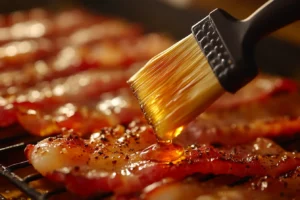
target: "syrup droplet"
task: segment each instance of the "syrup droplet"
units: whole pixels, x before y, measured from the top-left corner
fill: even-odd
[[[144,159],[149,160],[160,162],[171,162],[179,159],[183,154],[184,150],[182,146],[176,144],[168,143],[156,143],[143,150],[141,153],[141,155]]]
[[[162,143],[169,143],[181,133],[184,127],[185,126],[182,126],[175,129],[176,130],[170,131],[168,132],[163,135],[161,135],[157,134],[158,141]]]

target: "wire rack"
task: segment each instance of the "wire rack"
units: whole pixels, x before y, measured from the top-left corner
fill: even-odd
[[[40,200],[48,199],[53,196],[58,194],[66,192],[65,188],[63,187],[51,190],[43,193],[29,185],[32,182],[43,178],[42,174],[36,173],[31,173],[27,174],[23,177],[19,176],[16,172],[17,170],[26,168],[31,166],[27,160],[21,156],[20,158],[13,159],[13,162],[6,165],[1,163],[0,166],[0,175],[4,177],[11,183],[14,185],[29,197],[33,199]],[[32,143],[36,143],[43,138],[36,138],[24,133],[25,134],[18,135],[12,134],[12,136],[0,139],[1,144],[6,143],[10,145],[5,146],[3,145],[0,149],[0,153],[2,160],[6,161],[11,160],[11,152],[23,153],[23,151],[27,144]],[[0,200],[8,199],[1,195]],[[20,142],[18,141],[23,140],[27,142]],[[3,157],[7,157],[6,159]]]
[[[13,198],[14,199],[28,199],[28,198],[36,200],[56,199],[73,199],[80,200],[83,198],[75,196],[67,191],[63,185],[57,185],[56,183],[54,188],[52,183],[47,180],[40,174],[36,172],[26,158],[24,154],[24,150],[27,144],[34,144],[45,138],[42,137],[36,137],[29,134],[18,125],[15,125],[18,127],[11,127],[7,129],[1,130],[0,128],[0,178],[3,177],[10,183],[12,184],[21,191],[24,195]],[[100,194],[89,198],[89,200],[100,199],[106,199],[112,196],[112,193],[102,193]],[[30,185],[35,181],[43,181],[49,184],[46,188],[40,189],[34,185]],[[7,195],[0,194],[0,200],[13,199],[4,197]],[[26,175],[20,175],[19,170],[24,170]],[[29,168],[32,170],[25,170]]]

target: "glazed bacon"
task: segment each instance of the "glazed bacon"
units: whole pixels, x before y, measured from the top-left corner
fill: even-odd
[[[135,70],[130,68],[126,73],[124,70],[115,71],[115,73],[107,71],[106,74],[109,80],[103,82],[106,76],[102,75],[102,70],[90,70],[78,74],[73,77],[65,78],[42,84],[40,86],[32,88],[20,94],[14,100],[14,96],[7,98],[14,103],[6,102],[3,107],[2,116],[6,116],[2,122],[4,127],[7,123],[12,123],[16,121],[16,113],[20,123],[30,132],[37,135],[41,135],[56,134],[59,130],[55,124],[57,123],[55,111],[68,104],[75,104],[76,110],[95,110],[85,115],[84,119],[87,119],[99,111],[92,106],[87,105],[94,105],[99,101],[98,97],[104,92],[113,91],[122,87],[127,87],[126,81]],[[223,126],[227,125],[234,130],[229,133],[237,135],[244,131],[247,136],[235,141],[249,141],[259,136],[275,136],[281,132],[291,134],[297,132],[299,128],[298,118],[299,114],[298,109],[292,108],[297,102],[298,98],[297,94],[293,95],[285,94],[285,97],[275,98],[271,98],[272,92],[267,99],[268,103],[260,102],[252,106],[254,111],[260,110],[260,112],[254,112],[250,116],[247,110],[249,104],[243,103],[246,105],[239,107],[237,111],[229,110],[227,120],[223,120],[221,113],[225,111],[218,110],[213,113],[208,112],[204,115],[213,116],[207,119],[200,119],[188,126],[180,138],[183,143],[188,136],[189,141],[199,141],[204,134],[205,138],[200,141],[205,142],[218,142],[218,139],[223,135],[225,143],[228,135],[226,126],[223,130]],[[55,95],[59,87],[65,90],[70,90],[64,88],[72,88],[72,86],[77,89],[73,91],[72,95],[66,93]],[[290,104],[284,110],[280,110],[276,104],[285,102],[289,100]],[[233,125],[238,123],[238,119],[243,120],[241,125],[245,125],[244,129],[234,129]],[[275,130],[265,128],[277,123],[279,128]],[[130,105],[138,106],[134,98],[130,98]],[[72,117],[66,121],[72,122],[72,118],[76,124],[81,117],[76,118]],[[134,114],[126,114],[131,116],[133,115],[140,116],[142,113],[134,111]],[[86,80],[93,80],[83,87],[81,86]],[[253,122],[255,126],[248,128],[246,125]],[[86,129],[89,131],[81,131],[80,134],[88,133],[93,130]],[[86,91],[93,91],[93,96],[87,94]],[[291,91],[284,89],[280,92],[287,93]],[[211,133],[211,130],[217,130],[220,132]],[[109,116],[108,118],[101,121],[110,121]],[[31,125],[35,119],[36,126]],[[15,108],[19,108],[20,112],[16,112]],[[56,127],[51,129],[41,127]],[[79,101],[81,96],[80,104],[75,103]],[[43,120],[45,115],[48,120]],[[104,88],[107,86],[112,86],[107,89]],[[70,126],[64,127],[60,128],[71,128]],[[12,107],[8,107],[5,105],[12,105]],[[101,111],[98,115],[102,116]],[[269,120],[273,119],[274,123]],[[209,128],[205,129],[204,125]],[[233,141],[229,138],[229,142]],[[219,126],[220,122],[222,126]]]
[[[50,55],[54,53],[54,52],[58,50],[58,46],[57,46],[51,42],[51,40],[44,38],[37,38],[39,39],[31,40],[33,39],[19,41],[15,41],[8,43],[5,44],[0,47],[0,70],[2,70],[14,68],[19,68],[27,62],[32,62],[38,60],[36,59],[41,59]]]
[[[133,120],[142,117],[142,114],[136,100],[128,89],[121,89],[121,90],[102,94],[98,97],[88,101],[86,100],[82,102],[79,98],[77,101],[68,100],[63,100],[60,102],[54,102],[44,101],[37,103],[21,103],[17,105],[18,111],[17,115],[19,123],[28,131],[33,134],[41,136],[51,135],[59,133],[65,129],[74,131],[81,136],[85,136],[106,127],[114,126],[118,124],[127,124]]]
[[[201,182],[195,178],[188,178],[184,181],[178,182],[170,180],[165,180],[146,187],[143,193],[137,196],[133,196],[130,198],[126,197],[118,197],[119,200],[126,199],[133,199],[162,200],[166,198],[174,200],[189,199],[221,199],[248,200],[256,199],[265,200],[281,199],[284,200],[296,199],[300,194],[299,185],[300,187],[300,166],[295,170],[276,178],[272,178],[267,176],[259,177],[251,179],[245,183],[237,184],[240,180],[236,177],[220,176],[207,181]],[[234,185],[236,186],[229,186]]]
[[[289,79],[280,77],[272,76],[263,74],[259,74],[256,78],[234,94],[226,93],[220,98],[208,109],[209,111],[223,109],[228,109],[235,108],[241,105],[248,103],[261,101],[267,99],[272,96],[282,93],[293,93],[299,91],[298,83]]]
[[[50,82],[41,83],[37,85],[22,92],[15,96],[9,96],[6,98],[2,98],[2,104],[0,112],[0,116],[4,116],[1,122],[1,126],[6,126],[10,124],[16,122],[17,107],[29,104],[34,106],[32,107],[38,107],[41,105],[42,108],[50,107],[52,103],[60,103],[64,104],[69,102],[80,101],[82,102],[84,99],[88,99],[97,97],[103,93],[115,90],[127,86],[126,81],[131,74],[122,70],[115,71],[90,70],[69,77],[57,79]]]
[[[186,145],[190,142],[198,142],[210,144],[239,144],[249,142],[258,137],[268,137],[272,138],[283,135],[292,135],[300,131],[300,109],[298,105],[300,101],[299,88],[297,83],[287,79],[272,76],[260,75],[248,85],[243,88],[234,95],[230,94],[225,94],[201,115],[195,120],[185,127],[182,134],[174,140],[182,145]]]
[[[75,32],[67,34],[63,32],[65,35],[60,34],[54,38],[37,37],[39,38],[16,41],[9,42],[3,45],[0,49],[0,69],[21,69],[24,63],[33,62],[45,58],[49,59],[49,57],[59,55],[59,51],[64,48],[77,48],[80,46],[89,44],[93,42],[98,42],[105,40],[123,40],[127,38],[133,38],[138,37],[141,33],[141,28],[137,25],[128,23],[128,22],[117,19],[112,18],[100,21],[95,24],[89,24],[89,26],[78,27]]]
[[[91,15],[82,10],[72,9],[74,10],[70,10],[64,11],[56,15],[47,15],[46,11],[43,12],[38,10],[30,12],[32,16],[25,16],[27,11],[15,13],[15,15],[7,16],[2,17],[3,21],[7,21],[8,26],[0,28],[0,43],[3,43],[16,40],[29,39],[43,37],[57,36],[67,34],[75,30],[80,27],[88,26],[96,23],[105,19],[105,17]],[[12,21],[13,22],[9,22],[11,17]]]
[[[192,122],[186,127],[181,135],[176,140],[185,145],[188,141],[205,143],[212,144],[210,143],[225,144],[239,144],[251,141],[258,137],[269,137],[273,138],[279,136],[286,135],[292,135],[300,131],[300,106],[299,108],[300,97],[299,93],[295,93],[291,94],[283,94],[260,101],[242,104],[235,108],[224,108],[206,112],[199,116],[196,120]]]
[[[130,38],[134,38],[141,35],[143,32],[142,28],[136,24],[126,22],[126,21],[116,18],[108,18],[98,23],[94,24],[93,24],[87,27],[80,28],[68,35],[65,39],[67,44],[72,45],[78,46],[86,44],[90,44],[92,42],[97,42],[105,40],[105,39],[114,40]]]
[[[52,62],[51,66],[47,66],[46,62],[38,61],[33,69],[30,65],[22,70],[28,71],[18,71],[12,76],[4,77],[3,82],[13,85],[10,88],[2,90],[2,99],[0,107],[0,118],[2,117],[0,126],[6,126],[15,123],[17,119],[15,106],[22,102],[24,103],[29,102],[31,105],[36,103],[38,108],[41,102],[46,102],[43,107],[57,101],[54,99],[64,99],[59,101],[61,105],[74,102],[79,96],[83,96],[89,91],[94,93],[93,97],[85,95],[86,103],[105,92],[113,91],[123,87],[127,87],[126,82],[135,70],[136,67],[131,68],[131,63],[136,63],[132,66],[138,65],[138,61],[142,62],[164,49],[170,45],[170,40],[156,34],[150,34],[134,39],[126,39],[113,42],[101,42],[90,47],[70,48],[65,48],[57,57],[57,59]],[[59,90],[55,87],[63,87],[74,88],[72,96],[66,93],[56,95],[54,90]],[[26,89],[26,85],[30,85],[44,80],[51,80],[51,81],[38,84],[32,88]],[[87,71],[61,79],[54,79],[63,76],[67,76],[79,71]],[[23,120],[20,117],[20,123],[27,127]],[[83,87],[81,86],[84,82],[89,82]],[[102,71],[107,69],[107,73]],[[153,47],[148,49],[149,46]],[[40,113],[40,110],[36,112]]]
[[[96,68],[103,69],[117,69],[128,68],[132,63],[145,61],[155,54],[168,47],[171,43],[167,38],[156,34],[151,34],[129,38],[122,38],[122,32],[119,32],[121,38],[113,40],[100,41],[92,45],[76,46],[67,46],[62,49],[54,56],[46,60],[40,60],[30,63],[25,64],[21,69],[15,69],[3,71],[0,75],[0,93],[3,95],[9,94],[10,95],[16,94],[18,91],[23,90],[27,87],[32,86],[42,81],[50,81],[56,78],[67,76],[83,71]],[[103,28],[107,30],[106,36],[109,37],[109,30],[104,26]],[[152,46],[152,48],[147,49],[148,46]]]
[[[123,88],[127,86],[126,81],[130,76],[132,72],[122,70],[106,71],[94,69],[71,76],[64,78],[56,79],[50,82],[45,82],[40,84],[25,91],[20,93],[14,99],[14,96],[7,98],[6,105],[13,105],[6,110],[7,106],[3,106],[2,111],[3,115],[10,110],[15,112],[16,115],[18,110],[19,110],[21,114],[24,114],[24,108],[26,108],[26,105],[30,105],[31,110],[35,110],[35,108],[41,108],[35,112],[38,112],[49,109],[51,110],[51,106],[63,105],[68,103],[77,102],[81,102],[87,104],[89,100],[97,99],[100,95],[106,92],[114,91],[120,88]],[[22,125],[23,120],[19,121]]]
[[[168,177],[178,180],[195,173],[212,174],[228,174],[242,177],[249,176],[262,176],[267,175],[274,177],[294,169],[300,165],[300,155],[296,153],[287,152],[270,140],[259,138],[252,142],[244,145],[216,147],[208,145],[193,145],[189,146],[184,149],[173,145],[160,148],[156,142],[155,136],[150,128],[146,126],[138,126],[131,124],[127,130],[119,126],[114,129],[105,129],[92,135],[89,140],[82,139],[77,136],[67,135],[59,137],[45,139],[36,145],[29,145],[26,149],[26,155],[29,160],[36,169],[45,176],[55,181],[62,182],[73,192],[82,195],[90,195],[100,192],[113,192],[123,194],[136,192],[148,185],[155,182]],[[169,157],[173,159],[168,161]]]
[[[32,20],[44,19],[50,16],[51,14],[46,10],[39,8],[34,8],[27,11],[16,11],[9,14],[5,15],[4,14],[0,15],[0,27],[8,27],[20,22],[22,22]]]

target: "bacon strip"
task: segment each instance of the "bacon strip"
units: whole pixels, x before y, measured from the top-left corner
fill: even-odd
[[[95,68],[106,69],[128,68],[133,62],[140,62],[149,58],[167,47],[172,43],[167,38],[154,34],[149,34],[144,36],[135,37],[116,40],[108,40],[96,43],[91,46],[67,46],[60,51],[57,55],[50,59],[46,60],[40,60],[33,63],[25,64],[23,68],[6,71],[0,73],[0,87],[2,95],[6,95],[7,94],[12,95],[25,88],[36,84],[42,81],[49,81],[59,77],[68,76],[78,72]],[[146,47],[150,45],[155,45],[156,42],[156,49],[147,50]],[[121,32],[119,36],[123,36]],[[12,88],[8,90],[9,86]]]
[[[16,41],[5,44],[0,47],[0,70],[11,68],[19,67],[23,65],[27,62],[32,62],[38,60],[36,59],[41,59],[53,54],[58,50],[58,46],[51,42],[51,40],[44,38],[37,38],[39,39],[32,40],[28,40]]]
[[[255,115],[255,111],[253,116],[248,114],[247,110],[247,106],[239,108],[242,111],[236,111],[231,116],[232,110],[228,113],[228,119],[223,122],[222,117],[221,111],[217,111],[212,114],[209,112],[207,112],[208,117],[210,115],[220,117],[219,121],[213,117],[206,120],[200,120],[187,127],[184,134],[182,135],[180,140],[184,141],[186,139],[182,137],[190,137],[194,139],[192,140],[189,138],[189,141],[193,141],[197,139],[202,137],[198,135],[200,131],[202,135],[208,134],[212,137],[205,136],[204,142],[219,142],[213,139],[223,138],[219,136],[222,135],[225,137],[227,132],[223,133],[222,131],[226,130],[226,128],[222,129],[222,128],[227,121],[229,127],[230,127],[234,130],[240,130],[238,129],[234,129],[233,124],[239,123],[238,122],[237,118],[244,119],[244,124],[252,123],[256,126],[248,128],[248,126],[241,130],[245,132],[250,133],[248,137],[244,137],[246,142],[258,136],[273,136],[280,133],[279,131],[283,130],[283,132],[290,133],[295,133],[299,127],[297,122],[297,118],[299,114],[297,109],[293,109],[292,105],[295,104],[291,102],[297,102],[297,94],[296,97],[290,96],[285,96],[287,97],[282,99],[276,100],[270,99],[265,101],[270,101],[269,106],[265,106],[265,102],[258,103],[258,105],[254,106],[254,110],[260,110],[265,112],[265,117],[260,120],[260,114]],[[61,84],[70,79],[75,80],[75,78],[68,78],[55,81],[49,83],[48,85],[52,85],[50,90],[46,83],[38,87],[35,87],[18,95],[17,97],[13,96],[9,96],[5,99],[3,99],[2,110],[2,114],[3,118],[1,126],[5,126],[12,123],[16,121],[14,105],[19,105],[15,102],[23,102],[30,101],[29,108],[34,107],[35,113],[43,113],[45,109],[39,110],[40,107],[38,103],[36,107],[32,106],[36,102],[41,101],[41,96],[35,100],[32,96],[30,92],[34,91],[34,93],[44,93],[40,90],[46,91],[52,96],[53,92],[48,92],[55,88],[55,84]],[[82,95],[86,89],[91,87],[91,91],[93,86],[90,84],[84,87],[80,87],[80,83],[81,79],[90,79],[87,77],[93,74],[93,71],[85,73],[81,73],[84,75],[73,76],[78,78],[77,82],[75,83],[80,89],[76,91],[78,92],[77,96],[82,96]],[[122,80],[112,78],[110,81],[106,82],[108,85],[111,81],[115,83],[113,84],[121,85],[114,89],[122,87],[127,87],[126,80],[135,70],[131,71],[130,74],[126,75]],[[285,101],[290,101],[290,106],[285,109],[284,112],[275,109],[274,111],[270,112],[275,107],[279,108],[276,104],[284,102]],[[264,125],[265,126],[271,127],[271,122],[264,119],[270,119],[270,115],[274,120],[274,124],[280,124],[280,128],[276,131],[272,129],[263,129]],[[59,105],[55,104],[56,107],[61,107],[66,104],[74,102],[76,98],[70,97],[72,98],[67,98],[66,97],[64,101],[60,101]],[[25,120],[27,111],[19,114],[20,121],[24,126],[29,127],[24,121]],[[207,128],[203,134],[203,129],[200,125],[204,123],[206,128],[211,123],[211,129]],[[211,133],[211,131],[217,129],[219,134],[215,134]],[[221,123],[222,126],[220,132],[218,129],[218,123]],[[103,91],[99,90],[95,96],[99,96]],[[49,102],[45,99],[46,104],[49,108],[51,107]],[[90,97],[85,99],[87,104],[91,100]],[[235,132],[237,136],[241,131],[237,132],[231,131],[233,135]],[[33,133],[38,134],[38,131],[33,131]],[[152,41],[152,35],[148,41]],[[100,78],[101,83],[101,76],[93,76]],[[101,71],[96,70],[97,72],[101,74]],[[257,135],[258,130],[262,131]],[[84,78],[85,74],[89,75],[85,78]],[[282,92],[286,91],[282,87]],[[70,82],[66,85],[70,84],[75,84]],[[47,115],[48,118],[52,116],[51,115]],[[117,81],[122,81],[119,83],[115,82]],[[51,131],[46,131],[50,134]],[[58,131],[56,128],[54,132]],[[122,74],[121,70],[119,74]],[[119,73],[111,73],[113,74],[117,74]],[[287,89],[286,92],[290,92]],[[56,118],[53,115],[52,118]],[[286,118],[290,116],[290,119]],[[40,131],[43,132],[41,128]],[[230,117],[232,118],[230,121]],[[53,121],[52,119],[49,121]]]
[[[23,91],[16,96],[9,96],[6,98],[2,98],[2,104],[0,112],[0,116],[4,116],[4,121],[1,121],[1,126],[6,126],[9,122],[5,117],[10,113],[15,116],[16,114],[16,106],[28,103],[35,104],[37,105],[41,104],[45,107],[49,106],[53,103],[63,103],[63,104],[74,101],[82,101],[86,99],[94,98],[105,92],[113,91],[120,88],[127,86],[126,81],[131,74],[122,70],[116,71],[90,70],[65,78],[57,79],[50,82],[42,83],[38,85],[27,90]],[[41,102],[45,102],[44,104]],[[15,122],[15,120],[11,122]]]
[[[284,94],[257,102],[241,105],[236,108],[223,109],[211,111],[208,111],[199,116],[196,120],[188,125],[183,132],[176,140],[184,145],[188,141],[207,143],[230,144],[239,144],[251,141],[258,137],[274,137],[282,135],[291,135],[300,131],[300,108],[298,105],[300,101],[300,95],[296,93],[294,94]]]
[[[124,130],[121,126],[113,130],[109,129],[93,134],[89,140],[82,139],[70,135],[61,137],[51,138],[42,141],[35,146],[30,144],[26,150],[27,157],[36,169],[45,176],[53,180],[65,183],[68,189],[75,193],[83,195],[91,195],[100,191],[105,192],[111,191],[124,194],[138,191],[150,184],[167,177],[177,180],[198,172],[205,174],[230,174],[238,176],[259,176],[268,175],[276,177],[278,175],[294,169],[300,164],[300,155],[296,153],[291,153],[285,151],[270,140],[260,138],[253,142],[244,145],[236,146],[226,146],[218,148],[207,145],[193,145],[185,148],[182,154],[168,149],[173,147],[167,147],[160,153],[159,149],[149,154],[147,153],[154,146],[148,147],[156,142],[156,138],[150,129],[144,126],[130,126],[130,130]],[[164,160],[164,162],[159,161],[165,156],[178,156],[171,161]]]
[[[18,23],[31,20],[35,20],[44,19],[51,16],[51,13],[50,13],[46,10],[39,8],[35,8],[25,11],[17,11],[10,13],[6,15],[0,15],[0,27],[8,27]]]
[[[77,30],[73,33],[67,34],[64,36],[60,35],[54,38],[44,38],[38,37],[34,39],[25,40],[9,42],[0,48],[0,60],[1,62],[0,69],[15,68],[19,69],[25,66],[24,63],[36,61],[43,58],[47,57],[48,58],[56,54],[60,50],[69,46],[72,48],[79,48],[78,46],[86,45],[93,42],[99,42],[103,40],[116,40],[130,38],[135,38],[141,34],[141,28],[135,24],[131,24],[121,20],[112,18],[100,21],[95,24],[91,24],[87,27],[83,27]]]
[[[37,16],[30,17],[26,19],[16,19],[8,27],[4,27],[0,28],[0,43],[9,42],[9,41],[27,39],[40,38],[38,37],[60,36],[68,34],[73,31],[81,27],[85,27],[103,20],[106,17],[91,15],[81,10],[72,9],[74,10],[70,10],[64,11],[56,15],[49,15],[49,17],[43,16],[47,14],[39,13],[41,14],[36,13]],[[15,15],[15,18],[19,16]]]
[[[147,187],[144,193],[136,197],[129,198],[125,196],[123,197],[119,197],[116,199],[133,199],[162,200],[166,198],[174,200],[189,199],[229,199],[249,200],[256,199],[264,200],[281,199],[285,200],[296,199],[300,194],[299,185],[300,187],[300,166],[297,169],[277,178],[272,178],[267,176],[255,178],[243,184],[231,187],[227,186],[233,184],[234,177],[221,176],[205,182],[199,182],[194,178],[179,182],[166,181],[159,183],[159,182]]]
[[[44,82],[21,93],[15,98],[13,104],[17,106],[28,103],[36,104],[37,106],[44,101],[47,103],[62,103],[77,102],[88,103],[88,100],[94,99],[99,97],[103,93],[113,91],[127,86],[126,82],[128,78],[133,73],[129,71],[119,70],[109,71],[94,69],[71,76],[64,78],[56,79],[50,82]],[[51,106],[51,104],[46,104],[47,106]]]
[[[100,130],[105,127],[114,126],[118,124],[127,124],[133,120],[142,117],[142,114],[136,100],[128,89],[124,89],[116,92],[106,93],[95,99],[90,100],[89,102],[73,101],[73,103],[67,101],[59,102],[51,102],[43,100],[42,102],[36,103],[21,103],[16,107],[20,110],[17,114],[19,121],[26,130],[33,134],[43,136],[60,133],[61,130],[68,129],[73,130],[78,134],[84,136]]]
[[[166,48],[170,45],[170,41],[165,38],[155,34],[150,34],[136,39],[122,40],[114,42],[101,42],[90,48],[84,47],[78,49],[68,48],[64,49],[54,62],[53,61],[51,66],[47,66],[47,63],[40,61],[36,64],[35,69],[30,66],[24,69],[30,72],[21,71],[15,73],[21,73],[21,77],[16,76],[10,77],[4,77],[3,81],[11,85],[15,78],[19,80],[18,84],[33,84],[41,80],[54,80],[26,90],[22,85],[18,87],[12,87],[8,89],[6,93],[2,91],[2,104],[0,104],[0,119],[3,115],[3,119],[0,123],[0,126],[6,126],[16,122],[15,106],[19,103],[29,101],[33,103],[41,101],[41,96],[48,97],[40,94],[47,92],[50,96],[55,92],[50,90],[55,89],[57,84],[63,84],[71,88],[77,85],[78,89],[74,93],[72,97],[66,97],[62,104],[72,103],[78,96],[82,96],[86,91],[94,91],[96,96],[100,95],[104,92],[112,91],[122,87],[127,87],[126,82],[135,70],[132,71],[129,67],[132,63],[145,60]],[[82,75],[56,80],[56,77],[69,75],[79,71],[84,71],[89,70]],[[94,68],[110,69],[119,69],[114,72],[107,72],[103,74],[98,70],[90,70]],[[84,87],[80,87],[85,78],[89,83]],[[32,96],[32,92],[39,95],[37,99]],[[129,68],[129,71],[119,70],[123,67]],[[90,100],[91,96],[86,97],[86,102]],[[65,94],[53,96],[64,96]],[[147,49],[150,45],[153,48]],[[20,120],[22,124],[25,120]],[[92,78],[94,81],[88,81]],[[107,90],[107,87],[112,88]],[[46,99],[45,102],[49,103]]]
[[[90,44],[92,42],[105,40],[103,39],[119,39],[134,38],[142,34],[143,32],[142,28],[138,25],[137,24],[129,23],[126,21],[116,18],[106,18],[108,19],[102,21],[98,23],[93,24],[87,27],[80,28],[73,32],[65,38],[67,43],[73,45],[78,46],[86,44]]]
[[[263,101],[264,100],[269,98],[267,97],[273,96],[277,94],[289,92],[292,93],[299,91],[298,85],[295,81],[288,79],[274,76],[259,74],[254,80],[249,83],[243,88],[234,94],[226,93],[211,106],[208,110],[210,111],[224,109],[229,109],[236,108],[241,105],[243,105],[247,103]]]

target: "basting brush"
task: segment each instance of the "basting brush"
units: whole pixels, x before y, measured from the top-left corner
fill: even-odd
[[[206,17],[192,27],[192,33],[188,36],[153,58],[128,81],[132,89],[138,100],[147,120],[153,127],[159,139],[165,141],[171,140],[179,134],[185,125],[194,119],[225,92],[234,93],[254,78],[257,74],[258,70],[255,64],[254,53],[255,44],[264,36],[278,29],[299,19],[300,15],[300,0],[271,0],[266,3],[257,10],[250,16],[243,20],[238,20],[226,12],[220,9],[214,10]]]

